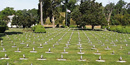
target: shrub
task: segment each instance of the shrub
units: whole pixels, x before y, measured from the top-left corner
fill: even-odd
[[[108,26],[101,26],[102,29],[108,28]]]
[[[121,27],[123,26],[117,26],[115,31],[121,33],[123,28]]]
[[[4,33],[6,29],[6,27],[4,27],[0,26],[0,33]]]
[[[116,31],[116,27],[110,27],[109,30],[112,31]]]
[[[32,30],[36,33],[46,33],[46,32],[45,28],[41,25],[34,25],[36,26],[32,27]]]
[[[120,26],[110,26],[110,28],[108,27],[107,29],[110,31],[114,31],[120,33],[130,33],[130,26],[122,26],[118,25]]]
[[[9,28],[10,27],[6,26],[6,30],[9,30]]]
[[[127,32],[126,28],[124,28],[121,30],[122,31],[118,33],[127,33]],[[117,32],[118,32],[118,31],[117,30]]]
[[[71,25],[68,27],[73,28],[77,28],[77,26],[75,25]]]
[[[130,33],[130,28],[126,28],[127,33]]]
[[[8,30],[7,24],[6,26],[6,22],[0,20],[0,33],[4,33],[7,28]]]

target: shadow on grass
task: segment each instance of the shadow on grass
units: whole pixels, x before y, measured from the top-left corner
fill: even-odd
[[[21,32],[7,32],[3,33],[0,33],[0,39],[0,40],[4,40],[1,38],[2,37],[6,35],[20,34],[24,34]]]
[[[4,33],[0,33],[0,40],[3,40],[1,37],[6,35]]]
[[[46,28],[54,28],[52,27],[43,27]]]
[[[79,30],[90,31],[104,31],[101,29],[97,29],[91,30],[93,29],[86,29],[78,28],[73,30]]]
[[[17,34],[24,34],[21,32],[5,32],[6,35],[10,35]]]
[[[0,40],[3,40],[1,37]]]
[[[20,34],[24,34],[21,32],[7,32],[3,33],[0,33],[0,39],[0,40],[4,40],[1,38],[2,37],[6,35]]]

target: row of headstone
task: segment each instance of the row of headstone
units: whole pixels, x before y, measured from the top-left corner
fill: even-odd
[[[63,58],[63,55],[61,55],[61,58],[56,59],[59,61],[65,61],[67,60]],[[6,53],[5,56],[6,57],[0,58],[2,60],[6,60],[10,59],[7,55]],[[99,58],[95,61],[100,62],[105,62],[105,60],[102,60],[100,55]],[[28,57],[27,59],[24,53],[22,58],[19,59],[22,60],[28,60]],[[86,59],[83,59],[82,54],[79,60],[78,58],[78,61],[86,61]],[[41,57],[36,60],[47,60],[45,57],[44,59],[42,54]],[[122,59],[122,58],[121,56],[117,62],[127,62],[123,60]]]
[[[32,51],[30,51],[31,53],[37,53],[37,52],[34,47]],[[84,54],[84,52],[82,52],[81,48],[80,48],[80,52],[77,52],[78,54]],[[99,53],[98,49],[97,52],[94,53],[95,55],[101,55],[101,53]],[[51,52],[51,49],[49,48],[48,52],[45,52],[45,53],[53,53],[53,52]],[[65,48],[64,51],[61,53],[68,54],[68,52],[66,52]],[[22,52],[19,50],[19,48],[17,48],[17,51],[14,52]],[[3,48],[3,50],[1,52],[6,52],[5,48]],[[115,53],[113,50],[112,52],[111,55],[114,55]],[[130,55],[130,52],[128,52],[128,55]],[[93,47],[94,50],[95,46]],[[66,47],[65,47],[66,48]]]
[[[94,33],[100,37],[104,38],[104,39],[106,38],[101,36],[103,33],[101,35],[96,33]],[[108,39],[110,37],[112,37],[110,35],[106,35]],[[123,42],[127,42],[127,40],[125,38]],[[115,42],[119,42],[117,38],[115,41]],[[107,42],[110,40],[106,39]],[[91,35],[96,36],[94,34]],[[121,36],[120,39],[122,40]],[[120,42],[122,42],[121,40]],[[98,40],[98,39],[97,38],[97,40]]]
[[[97,49],[94,44],[93,47],[90,49],[94,50]],[[106,50],[110,50],[112,49],[107,46],[105,49]],[[81,44],[78,48],[79,49],[83,49]],[[37,48],[43,48],[42,44],[39,44],[41,45]],[[5,48],[2,48],[4,49],[0,52],[6,52]],[[68,44],[65,45],[67,46],[63,48],[69,48]],[[120,47],[120,50],[123,49],[121,45]],[[33,53],[35,51],[36,52],[34,47],[33,49]],[[29,47],[28,43],[26,47]],[[53,45],[53,48],[55,48],[55,45]],[[15,45],[16,46],[11,46],[13,47],[17,46]],[[18,47],[18,49],[17,52],[19,49]],[[80,44],[80,43],[79,42],[79,44]],[[127,45],[126,44],[126,46],[127,46]],[[32,52],[32,51],[31,50],[31,52]]]
[[[73,33],[74,30],[73,30],[67,43],[69,46],[70,44],[70,43]]]
[[[26,34],[26,36],[25,37],[30,39],[31,36]],[[47,35],[52,36],[50,35],[55,33],[53,33],[51,33]],[[38,39],[40,36],[37,36]],[[34,36],[33,34],[34,38],[37,38]],[[22,43],[20,44],[23,44],[23,40]],[[43,40],[42,38],[41,40]],[[23,35],[22,34],[22,36],[23,36]],[[20,40],[20,39],[19,38],[19,40]],[[39,38],[39,40],[40,40],[40,39]],[[49,40],[50,40],[50,39],[49,38]]]
[[[4,46],[2,40],[1,42],[1,46]],[[14,44],[12,47],[17,47],[15,43]],[[41,43],[39,48],[42,48],[42,44]],[[109,47],[107,46],[106,50],[108,50],[109,49],[110,51]],[[25,44],[23,40],[21,44]],[[26,47],[29,47],[29,44],[27,44]],[[103,45],[100,46],[105,46],[104,42]],[[116,46],[118,45],[115,45],[115,42],[113,46]],[[122,46],[120,46],[120,49],[122,49]],[[76,45],[81,45],[79,41],[79,44]],[[128,46],[128,44],[124,45],[127,46]],[[70,41],[68,41],[68,45],[69,43]],[[72,38],[68,39],[70,40]],[[44,43],[47,44],[47,42]],[[33,43],[35,43],[34,41]]]

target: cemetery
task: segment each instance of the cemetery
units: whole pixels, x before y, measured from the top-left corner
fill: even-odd
[[[0,3],[3,7],[0,7],[0,65],[130,65],[130,2],[127,0],[114,0],[113,2],[109,0],[109,2],[105,0],[50,0],[12,0],[2,0]]]
[[[44,33],[35,33],[31,31],[23,31],[23,29],[15,28],[11,28],[11,29],[6,31],[5,34],[6,35],[2,37],[0,48],[0,65],[8,65],[6,64],[13,65],[32,65],[30,64],[37,65],[80,65],[123,65],[129,65],[130,63],[130,45],[129,47],[130,39],[130,34],[126,34],[109,31],[97,31],[83,30],[79,30],[76,28],[47,28],[46,31],[48,32]],[[16,34],[13,33],[15,32]]]

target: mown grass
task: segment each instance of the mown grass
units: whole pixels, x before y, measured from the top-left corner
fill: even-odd
[[[0,52],[0,58],[5,57],[4,56],[6,53],[10,59],[8,60],[2,60],[0,59],[0,65],[7,65],[8,62],[9,64],[10,65],[31,65],[31,63],[34,65],[129,65],[130,63],[130,55],[128,55],[128,53],[130,50],[130,34],[125,34],[113,32],[107,31],[97,31],[85,30],[81,30],[66,28],[54,28],[56,29],[50,28],[46,29],[47,31],[47,33],[34,33],[31,31],[25,31],[27,30],[13,28],[13,29],[8,30],[2,38],[1,41],[3,38],[3,47],[0,46],[0,51],[4,48],[5,48],[7,52]],[[80,33],[80,37],[82,46],[83,47],[82,52],[86,53],[82,55],[84,57],[82,58],[87,60],[84,62],[76,61],[81,58],[80,57],[81,55],[76,53],[79,52],[79,48],[78,50],[79,45],[77,45],[79,41],[78,31]],[[70,53],[66,54],[63,54],[64,58],[68,61],[57,61],[58,57],[59,59],[61,55],[64,49],[64,48],[69,40],[72,33],[73,31],[73,34],[71,38],[69,48],[65,50]],[[94,55],[93,53],[97,51],[98,50],[91,50],[91,49],[93,46],[94,44],[101,54],[103,60],[107,61],[105,62],[96,62],[96,61],[100,55]],[[123,60],[127,61],[125,62],[127,63],[119,63],[117,62],[120,56],[122,56]],[[40,58],[41,55],[44,55],[42,56],[48,60],[45,61],[39,61],[36,59]],[[22,56],[24,53],[27,59],[28,57],[28,60],[22,60],[18,59],[23,57]],[[34,46],[36,48],[34,49],[38,52],[36,53],[30,53],[30,50],[31,52]],[[17,50],[18,47],[23,52],[19,53],[13,52]],[[51,54],[49,54],[45,53],[50,48],[53,53]],[[105,50],[105,49],[108,45],[111,49],[112,50]],[[60,45],[55,45],[55,48],[53,48],[53,46],[57,41],[59,44]],[[114,45],[110,43],[113,41],[117,46],[112,46]],[[43,44],[43,48],[37,48],[41,45],[39,44]],[[115,55],[111,55],[111,54],[113,50],[115,51]],[[17,47],[13,48],[12,47],[14,43],[15,43]],[[29,48],[26,48],[26,45],[29,44]],[[23,40],[25,44],[20,44]],[[59,40],[62,36],[62,40],[60,42]],[[46,45],[44,45],[45,42],[49,43]],[[101,46],[104,42],[105,46]],[[122,48],[124,49],[120,49],[120,46],[124,47]],[[128,46],[124,46],[127,44],[128,44]],[[90,41],[88,39],[89,37]],[[35,43],[35,44],[33,43],[34,41]],[[49,40],[50,38],[50,42]],[[92,42],[92,46],[91,44]],[[119,41],[116,41],[117,40]]]

